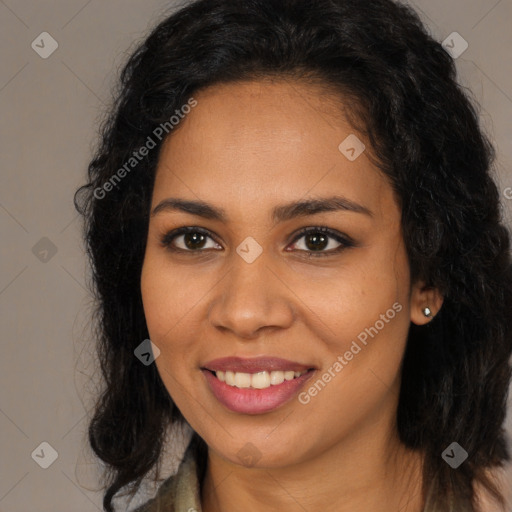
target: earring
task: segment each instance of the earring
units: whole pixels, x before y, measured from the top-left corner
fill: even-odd
[[[429,318],[433,318],[432,312],[431,311],[429,307],[425,307],[423,310],[423,312],[424,316]]]

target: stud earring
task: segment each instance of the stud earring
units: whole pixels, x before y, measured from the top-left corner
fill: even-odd
[[[429,318],[433,318],[432,312],[431,311],[429,307],[425,307],[423,310],[423,312],[424,316]]]

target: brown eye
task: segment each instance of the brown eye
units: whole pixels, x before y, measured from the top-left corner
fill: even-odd
[[[305,244],[308,249],[313,251],[325,249],[329,243],[329,237],[321,233],[310,233],[304,236]]]
[[[182,235],[184,243],[188,249],[195,249],[202,248],[204,244],[207,237],[201,233],[187,233]]]
[[[326,256],[338,253],[344,249],[349,247],[353,247],[355,244],[350,238],[326,227],[316,227],[314,228],[305,228],[294,238],[293,245],[300,251],[307,252],[311,256]],[[302,244],[298,244],[297,241],[303,239]]]
[[[220,247],[213,239],[208,232],[200,228],[190,227],[185,227],[167,233],[161,240],[162,245],[170,250],[188,252],[200,252],[204,249],[208,249]],[[208,239],[213,240],[213,245],[207,246]]]

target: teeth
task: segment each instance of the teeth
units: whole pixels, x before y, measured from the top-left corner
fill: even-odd
[[[280,384],[285,381],[284,372],[280,371],[272,371],[270,375],[270,382],[272,385],[276,385]]]
[[[249,377],[250,381],[251,387],[258,389],[262,389],[270,387],[271,383],[269,373],[265,371],[256,373]],[[242,374],[245,375],[250,375],[248,374]]]
[[[285,380],[292,380],[294,377],[294,372],[292,371],[286,371],[285,373],[284,371],[284,376]]]
[[[225,376],[225,380],[226,384],[233,386],[235,386],[234,372],[228,371],[226,371]]]
[[[298,372],[290,371],[271,371],[270,373],[266,371],[259,372],[252,374],[239,372],[225,371],[227,372],[217,371],[215,373],[217,378],[221,381],[231,386],[241,388],[247,388],[264,389],[269,387],[272,385],[278,385],[286,380],[289,381],[306,373],[307,371]]]
[[[234,382],[236,387],[243,388],[247,388],[251,387],[251,375],[247,373],[240,373],[236,372],[234,376]]]

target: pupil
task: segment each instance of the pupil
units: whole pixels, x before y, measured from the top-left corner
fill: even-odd
[[[184,238],[185,244],[189,249],[193,249],[197,248],[203,243],[204,243],[205,236],[203,234],[199,233],[195,232],[197,233],[187,233]]]
[[[311,234],[307,236],[307,241],[306,243],[309,249],[314,250],[322,249],[326,247],[326,244],[327,238],[325,235],[321,234]]]

